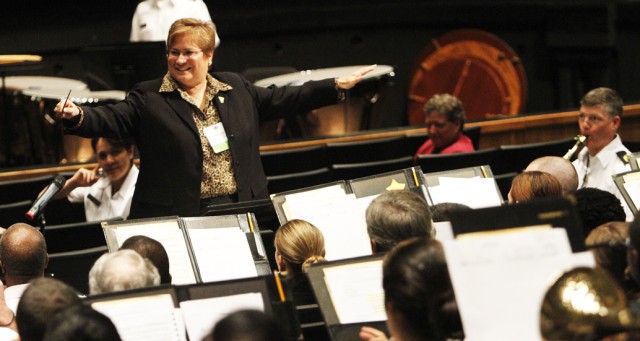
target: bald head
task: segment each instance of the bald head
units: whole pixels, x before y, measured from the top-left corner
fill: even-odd
[[[44,237],[39,230],[27,224],[19,223],[11,226],[4,232],[0,241],[0,260],[6,278],[7,286],[26,283],[35,278],[43,277],[48,261],[46,243]]]
[[[552,175],[558,179],[562,186],[563,195],[574,193],[577,189],[578,185],[578,178],[577,173],[571,162],[561,157],[555,156],[544,156],[546,157],[541,157],[534,160],[528,165],[525,171],[540,171],[548,173]]]

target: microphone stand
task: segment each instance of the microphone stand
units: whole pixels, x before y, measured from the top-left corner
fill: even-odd
[[[39,229],[43,236],[45,235],[46,220],[45,217],[44,210],[40,210],[42,211],[39,213],[37,218],[38,222]]]

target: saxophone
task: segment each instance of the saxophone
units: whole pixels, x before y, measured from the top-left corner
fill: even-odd
[[[587,137],[583,135],[578,135],[574,138],[576,142],[574,146],[568,150],[566,154],[563,157],[564,159],[569,160],[573,157],[574,154],[581,145],[586,141]]]

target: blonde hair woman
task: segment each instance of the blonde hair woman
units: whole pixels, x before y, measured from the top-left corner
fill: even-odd
[[[294,301],[296,305],[316,303],[312,291],[308,279],[304,273],[309,267],[312,264],[325,261],[324,257],[325,253],[324,238],[320,230],[312,224],[306,221],[297,219],[288,222],[277,229],[275,236],[275,257],[277,262],[278,268],[282,273],[286,273],[286,278],[292,291]]]

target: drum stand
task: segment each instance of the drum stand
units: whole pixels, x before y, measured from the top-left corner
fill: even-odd
[[[8,72],[11,72],[36,69],[41,67],[41,57],[36,61],[33,57],[35,56],[16,55],[15,58],[0,58],[0,95],[1,99],[0,110],[0,122],[2,125],[0,128],[0,168],[6,163],[8,163],[10,141],[9,134],[10,128],[8,95],[6,85],[6,77]],[[9,57],[13,57],[15,56],[6,56]]]

